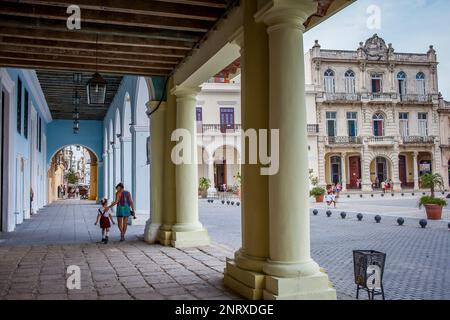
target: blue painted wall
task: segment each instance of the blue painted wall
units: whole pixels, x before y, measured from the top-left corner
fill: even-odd
[[[41,152],[37,147],[36,157],[35,161],[38,177],[35,177],[36,183],[34,192],[35,196],[34,201],[38,208],[42,207],[46,204],[47,184],[47,175],[46,170],[47,166],[45,153],[46,147],[45,148],[46,125],[45,116],[40,112],[41,106],[37,97],[34,96],[31,88],[32,84],[27,82],[24,72],[29,72],[25,70],[8,68],[7,72],[14,83],[14,93],[12,97],[12,102],[13,124],[15,134],[13,139],[14,143],[14,153],[11,157],[15,178],[13,179],[14,197],[14,202],[15,221],[9,218],[8,229],[13,229],[15,224],[19,224],[23,222],[24,216],[23,212],[19,212],[19,206],[24,210],[29,211],[29,188],[31,184],[30,173],[30,152],[32,135],[31,130],[31,111],[32,107],[36,111],[38,118],[41,118],[41,125],[42,139]],[[27,161],[24,171],[24,185],[22,191],[23,195],[19,197],[17,188],[19,171],[16,160],[19,156]],[[17,99],[18,79],[21,79],[22,85],[21,122],[21,132],[17,132]],[[28,136],[26,139],[24,134],[25,100],[25,90],[27,90],[29,99],[28,120]],[[19,205],[18,202],[23,202],[23,205]]]
[[[47,125],[47,161],[49,164],[55,153],[63,147],[71,145],[80,145],[86,147],[96,154],[99,165],[98,184],[98,193],[100,197],[103,193],[103,163],[102,157],[103,135],[103,121],[96,121],[80,120],[80,129],[78,134],[73,133],[73,120],[55,120]]]

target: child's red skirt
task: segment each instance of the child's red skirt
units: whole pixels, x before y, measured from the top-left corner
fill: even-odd
[[[100,228],[104,229],[108,228],[112,227],[111,226],[110,222],[109,217],[104,217],[103,215],[100,219]]]

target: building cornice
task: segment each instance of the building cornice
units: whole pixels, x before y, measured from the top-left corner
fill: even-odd
[[[32,94],[36,100],[37,104],[37,107],[43,116],[44,120],[48,123],[52,121],[52,117],[46,100],[36,73],[34,70],[27,70],[23,69],[22,72],[25,80],[29,86]]]

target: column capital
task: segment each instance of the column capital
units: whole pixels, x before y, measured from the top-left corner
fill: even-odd
[[[270,32],[282,26],[292,26],[302,30],[305,30],[304,24],[311,15],[317,12],[318,2],[311,0],[304,0],[300,1],[296,0],[271,0],[255,14],[255,22],[263,22],[269,26],[269,32]]]
[[[121,136],[119,139],[120,142],[123,143],[130,142],[132,141],[132,137],[125,137]]]
[[[413,153],[413,157],[416,158],[418,157],[419,153],[418,151],[414,151]]]
[[[171,90],[171,94],[176,96],[178,98],[176,99],[185,98],[193,98],[200,93],[201,89],[200,87],[177,86],[176,86]]]
[[[130,131],[131,133],[142,132],[149,132],[150,130],[149,131],[149,126],[141,125],[131,125],[130,127]]]
[[[148,101],[146,104],[147,109],[146,112],[147,116],[150,117],[151,112],[152,112],[157,108],[160,101],[156,101],[152,100],[154,101]],[[158,112],[163,111],[165,111],[166,107],[166,101],[162,101],[158,110]]]

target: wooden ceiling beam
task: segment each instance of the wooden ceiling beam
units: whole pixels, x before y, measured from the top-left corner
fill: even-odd
[[[47,5],[64,7],[66,8],[71,5],[77,5],[81,8],[94,10],[136,14],[153,15],[164,17],[176,18],[193,19],[215,21],[220,18],[223,13],[224,9],[211,6],[210,7],[195,5],[195,0],[192,4],[174,3],[164,1],[146,0],[106,0],[19,0],[23,3]]]
[[[185,50],[159,48],[149,48],[121,45],[106,45],[100,44],[97,46],[84,43],[78,43],[67,41],[44,40],[40,39],[27,39],[25,43],[23,38],[3,36],[0,36],[0,44],[9,45],[9,43],[13,44],[22,45],[26,44],[27,47],[48,48],[67,49],[82,50],[94,52],[98,52],[98,56],[104,53],[131,53],[156,56],[165,56],[183,58],[186,54]]]
[[[184,50],[188,51],[192,49],[192,43],[183,41],[157,39],[153,39],[134,37],[130,37],[107,35],[98,35],[98,43],[97,40],[97,35],[79,32],[67,31],[57,31],[32,28],[21,28],[3,27],[0,22],[0,36],[9,36],[28,39],[38,39],[84,43],[90,44],[95,48],[96,44],[117,45],[126,45],[151,48],[160,48]]]
[[[89,65],[95,67],[97,64],[99,67],[106,66],[125,67],[129,67],[145,69],[158,69],[171,71],[173,68],[172,66],[165,64],[150,62],[139,62],[120,60],[106,59],[102,57],[95,59],[90,58],[88,59],[84,58],[68,57],[52,55],[42,54],[35,54],[0,51],[0,58],[21,59],[25,61],[54,62],[60,63],[75,64],[82,64]]]
[[[107,73],[125,75],[157,76],[164,76],[168,75],[168,72],[160,69],[147,69],[131,67],[120,67],[100,66],[96,70],[95,66],[86,65],[78,64],[73,64],[69,65],[65,63],[55,62],[47,62],[27,61],[19,59],[0,58],[0,67],[9,67],[31,69],[42,70],[40,69],[49,70],[55,70],[53,71],[62,70],[71,71],[75,72],[79,71],[90,72],[94,73],[97,70],[101,73]]]
[[[44,48],[28,47],[26,44],[20,45],[10,43],[5,45],[4,43],[0,45],[0,51],[9,52],[55,55],[55,56],[74,57],[92,59],[96,57],[95,51],[88,51],[72,49]],[[114,53],[110,52],[108,53],[102,53],[102,57],[106,59],[121,60],[139,62],[150,62],[161,63],[173,66],[177,65],[181,60],[181,58],[173,57],[155,56],[139,54]]]
[[[86,9],[81,9],[81,23],[82,27],[86,23],[113,24],[131,26],[143,28],[149,28],[196,32],[205,33],[211,28],[213,23],[209,21],[175,18],[137,14],[102,11]],[[15,1],[8,0],[1,3],[0,10],[0,14],[4,15],[20,17],[27,17],[58,20],[64,21],[63,26],[69,16],[66,11],[67,8],[42,5],[19,3]]]
[[[97,35],[104,35],[145,38],[154,39],[160,39],[191,42],[193,45],[201,39],[202,33],[185,31],[170,30],[150,28],[135,27],[126,25],[114,24],[84,23],[81,29],[70,31],[73,33],[85,33]],[[0,14],[0,25],[5,27],[20,28],[30,28],[59,31],[67,31],[66,23],[58,20],[54,20],[38,18],[13,16]]]

